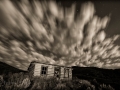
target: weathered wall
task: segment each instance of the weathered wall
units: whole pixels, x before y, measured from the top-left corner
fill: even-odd
[[[40,76],[41,68],[41,64],[37,63],[35,63],[34,76]]]
[[[64,67],[61,67],[61,73],[60,78],[63,79],[64,77]]]
[[[48,71],[47,76],[49,77],[50,75],[50,77],[54,76],[54,66],[50,65],[48,65]]]
[[[66,78],[72,79],[72,68],[61,67],[61,79],[66,79],[64,78],[68,79]],[[68,71],[65,70],[68,69]]]
[[[48,67],[47,76],[54,76],[54,66],[50,65],[43,64],[37,63],[35,63],[34,76],[41,76],[41,67],[43,66],[47,66]]]
[[[34,63],[34,68],[31,68],[31,73],[34,73],[33,76],[41,76],[41,68],[42,66],[47,66],[48,67],[47,75],[46,75],[47,77],[53,77],[54,76],[54,67],[57,67],[53,65],[41,64],[40,63]],[[64,79],[64,78],[69,78],[69,79],[72,79],[72,68],[68,68],[69,70],[68,73],[65,75],[65,67],[62,67],[60,68],[60,77],[61,79]],[[65,76],[67,76],[65,77]],[[69,74],[69,75],[68,75]],[[68,77],[69,76],[69,77]]]

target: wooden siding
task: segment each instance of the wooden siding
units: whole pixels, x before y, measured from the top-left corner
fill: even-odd
[[[61,73],[60,78],[63,79],[64,77],[64,67],[61,67]]]
[[[53,77],[54,75],[55,67],[60,67],[60,79],[62,79],[67,78],[72,79],[72,68],[68,67],[64,67],[51,65],[43,64],[37,63],[36,63],[32,64],[32,66],[30,68],[31,71],[29,72],[33,74],[33,76],[41,76],[41,67],[43,66],[48,67],[47,72],[45,76],[49,77]],[[65,70],[68,69],[68,71],[65,76]],[[34,68],[33,69],[33,67],[34,67]]]
[[[40,76],[41,66],[41,64],[37,63],[36,62],[34,72],[34,76]]]
[[[66,78],[71,79],[72,79],[72,68],[61,67],[61,79],[66,79],[64,78],[68,79]]]
[[[36,63],[35,64],[34,76],[41,76],[41,67],[43,66],[47,66],[48,68],[46,76],[54,76],[54,67],[55,66],[42,64]]]
[[[54,66],[50,65],[48,67],[48,71],[47,76],[51,76],[50,77],[54,76]]]

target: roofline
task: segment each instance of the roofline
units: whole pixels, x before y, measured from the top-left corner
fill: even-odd
[[[72,68],[72,66],[67,66],[54,64],[43,63],[39,62],[30,62],[33,63],[37,63],[49,65],[59,66],[64,67]]]

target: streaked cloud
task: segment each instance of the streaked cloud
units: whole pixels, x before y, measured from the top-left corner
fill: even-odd
[[[96,15],[95,7],[94,7],[93,3],[89,2],[83,4],[80,8],[80,13],[76,13],[76,5],[74,4],[70,6],[72,7],[64,7],[53,1],[46,2],[44,1],[33,1],[32,3],[26,0],[21,0],[20,2],[16,1],[9,1],[5,0],[5,1],[1,0],[3,1],[0,1],[0,9],[1,13],[0,20],[0,57],[1,57],[0,61],[2,61],[19,68],[22,69],[26,70],[30,63],[30,62],[35,61],[41,62],[61,65],[78,66],[92,66],[104,68],[119,68],[120,66],[119,56],[120,54],[120,46],[114,44],[114,42],[119,38],[119,34],[112,37],[106,37],[107,35],[104,30],[110,21],[110,17],[106,16],[102,18]]]

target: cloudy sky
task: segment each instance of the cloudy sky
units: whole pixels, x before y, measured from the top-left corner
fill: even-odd
[[[106,1],[95,1],[97,2],[89,1],[80,2],[76,1],[59,1],[55,2],[51,1],[47,2],[39,1],[33,1],[29,2],[25,0],[15,1],[1,0],[0,3],[0,57],[0,61],[4,62],[8,64],[23,70],[27,70],[28,66],[29,66],[30,62],[35,61],[43,63],[48,63],[53,64],[73,66],[89,67],[93,67],[106,68],[111,69],[120,68],[120,24],[120,15],[119,11],[120,7],[120,2]]]

